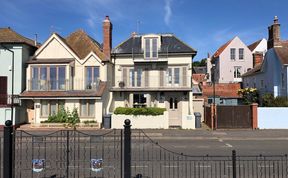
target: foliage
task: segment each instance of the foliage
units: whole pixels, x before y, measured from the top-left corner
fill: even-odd
[[[76,108],[73,109],[72,113],[69,113],[71,112],[67,109],[66,111],[64,107],[60,107],[59,111],[55,114],[55,113],[49,116],[48,118],[49,119],[42,122],[43,123],[67,123],[72,126],[75,126],[77,122],[78,124],[80,121],[79,116]]]
[[[262,106],[267,107],[288,107],[288,99],[285,97],[278,97],[274,98],[274,96],[272,94],[268,93],[266,95],[265,93],[261,99],[262,99]]]
[[[250,104],[254,103],[258,103],[259,96],[258,91],[256,88],[245,88],[243,89],[239,89],[238,91],[238,95],[242,97],[243,99],[243,104],[249,105]]]
[[[164,111],[166,111],[166,109],[164,108],[149,107],[141,108],[129,108],[123,107],[119,107],[115,109],[114,114],[119,115],[117,114],[130,115],[150,115],[154,116],[159,115],[163,115]]]
[[[194,61],[192,65],[193,65],[193,67],[207,66],[206,65],[206,59],[202,59],[201,61]]]
[[[85,124],[93,123],[97,123],[97,121],[93,120],[86,120],[82,122]]]

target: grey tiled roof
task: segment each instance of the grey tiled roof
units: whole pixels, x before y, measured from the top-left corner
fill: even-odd
[[[161,47],[159,53],[189,53],[196,54],[197,51],[186,44],[173,35],[171,34],[160,34],[161,38]],[[113,53],[117,55],[118,54],[139,54],[143,53],[141,46],[141,35],[137,35],[133,37],[131,37],[113,49]]]

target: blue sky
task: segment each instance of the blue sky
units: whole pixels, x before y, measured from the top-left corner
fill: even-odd
[[[102,41],[102,21],[106,15],[109,15],[113,25],[113,47],[129,37],[132,32],[137,31],[140,33],[172,33],[198,51],[197,56],[193,59],[198,60],[206,57],[209,51],[212,55],[218,47],[235,36],[239,36],[247,45],[261,38],[267,38],[267,27],[272,24],[274,16],[277,15],[281,24],[281,35],[282,39],[288,39],[288,0],[173,0],[56,0],[0,0],[1,7],[0,14],[0,26],[5,27],[10,26],[16,31],[29,38],[34,38],[34,34],[38,34],[38,38],[40,42],[44,42],[52,32],[56,32],[65,37],[77,29],[83,29],[91,36],[101,43]]]

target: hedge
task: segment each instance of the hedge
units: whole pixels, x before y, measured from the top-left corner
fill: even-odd
[[[154,116],[159,115],[163,115],[166,110],[165,108],[148,107],[142,108],[131,108],[123,107],[119,107],[115,109],[114,114],[119,115],[119,114],[126,115],[135,115],[133,116],[142,115],[150,115]]]

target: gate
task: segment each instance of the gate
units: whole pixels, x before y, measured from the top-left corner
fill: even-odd
[[[95,135],[75,130],[62,130],[45,135],[39,135],[33,134],[23,131],[16,131],[15,140],[15,177],[20,178],[56,177],[64,178],[89,177],[103,177],[116,178],[120,177],[122,168],[121,156],[122,156],[122,130],[113,130],[103,134]]]
[[[229,129],[234,128],[252,128],[252,118],[251,109],[249,105],[244,105],[230,106],[218,105],[217,108],[217,128],[225,128]]]

